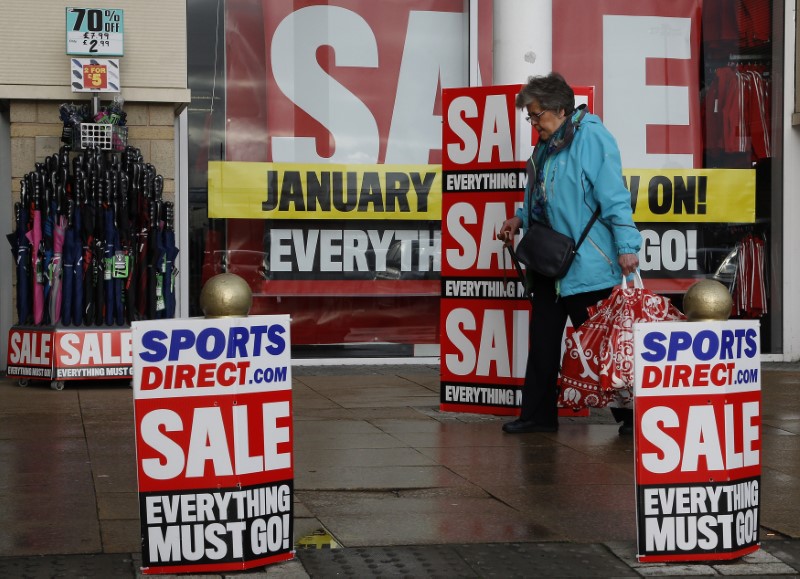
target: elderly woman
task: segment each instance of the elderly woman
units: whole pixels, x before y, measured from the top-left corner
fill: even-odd
[[[621,279],[637,269],[641,237],[633,221],[630,194],[623,183],[620,153],[614,138],[597,116],[587,112],[584,107],[575,108],[574,92],[560,74],[552,73],[546,76],[532,77],[515,98],[517,108],[527,110],[527,119],[538,132],[539,140],[527,165],[528,180],[523,207],[502,224],[498,237],[510,244],[517,232],[535,220],[577,240],[599,207],[600,212],[567,273],[560,279],[547,278],[528,270],[526,279],[533,294],[530,344],[519,419],[504,424],[503,429],[506,433],[556,432],[558,428],[558,377],[560,366],[562,337],[568,316],[576,329],[588,318],[587,308],[608,296]],[[633,416],[631,408],[611,408],[614,416],[621,424],[620,435],[633,432]]]

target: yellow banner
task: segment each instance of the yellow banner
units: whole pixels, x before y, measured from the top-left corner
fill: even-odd
[[[283,219],[421,220],[441,220],[442,181],[440,165],[361,165],[240,162],[209,162],[208,177],[209,218]]]
[[[755,169],[624,169],[623,175],[631,196],[634,212],[634,219],[637,223],[656,222],[682,222],[751,223],[755,221]]]

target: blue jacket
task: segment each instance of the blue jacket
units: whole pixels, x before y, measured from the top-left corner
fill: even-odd
[[[547,200],[546,209],[550,224],[555,230],[571,236],[576,242],[599,204],[601,212],[579,250],[568,273],[558,283],[557,289],[562,297],[611,287],[620,283],[622,276],[617,259],[620,254],[640,252],[642,237],[633,221],[630,193],[623,183],[620,153],[616,141],[597,116],[586,113],[581,121],[569,146],[551,155],[543,164],[543,185]],[[524,229],[528,226],[534,186],[533,179],[528,179],[523,207],[517,210],[516,215],[522,219]]]

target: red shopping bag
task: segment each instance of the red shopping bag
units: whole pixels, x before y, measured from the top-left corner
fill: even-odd
[[[604,407],[615,400],[624,404],[632,399],[633,381],[633,323],[685,319],[684,315],[666,298],[644,288],[638,272],[634,285],[629,287],[624,277],[621,285],[614,289],[608,298],[589,308],[589,318],[566,340],[561,372],[561,404],[574,409],[588,407]]]
[[[600,388],[601,354],[602,346],[608,332],[607,309],[591,312],[596,306],[590,309],[590,317],[566,338],[560,378],[560,394],[559,405],[576,410],[592,407],[606,407],[614,398],[613,392],[603,392]]]

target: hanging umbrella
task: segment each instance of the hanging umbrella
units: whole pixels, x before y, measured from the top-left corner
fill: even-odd
[[[74,273],[75,269],[75,239],[72,234],[75,229],[75,207],[71,198],[67,203],[67,226],[64,238],[64,246],[61,250],[61,303],[60,316],[61,324],[65,326],[72,326],[72,293],[75,277]]]
[[[155,212],[151,222],[151,227],[155,234],[150,238],[154,242],[151,246],[152,264],[151,277],[148,286],[148,312],[150,319],[160,319],[164,317],[165,310],[163,289],[165,284],[164,269],[165,251],[163,231],[165,225],[162,199],[163,195],[163,176],[155,174],[155,168],[150,165],[153,174],[152,196],[154,200]]]
[[[105,238],[105,212],[103,206],[102,193],[99,178],[95,175],[92,181],[94,208],[94,230],[92,250],[92,260],[94,318],[89,322],[99,326],[104,325],[105,301],[105,278],[106,274],[105,253],[106,249]]]
[[[82,324],[87,325],[94,325],[96,309],[95,294],[95,281],[98,276],[97,270],[98,266],[95,260],[95,240],[93,234],[84,242],[83,249],[83,268],[84,272],[83,279],[83,297]]]
[[[114,268],[116,248],[118,244],[118,237],[114,221],[113,211],[110,207],[104,210],[104,283],[103,281],[105,304],[105,314],[104,321],[106,325],[113,325],[116,318],[117,297],[115,289],[115,285],[118,280],[114,278]]]
[[[75,325],[81,325],[83,320],[84,280],[85,275],[84,260],[84,254],[81,230],[82,232],[81,213],[77,208],[74,214],[74,221],[72,229],[74,250],[73,267],[73,288],[72,311],[72,320]]]
[[[44,287],[43,282],[44,276],[42,271],[44,255],[42,240],[41,206],[40,192],[36,186],[34,192],[34,206],[32,218],[32,227],[26,233],[26,237],[30,243],[31,247],[31,270],[33,274],[33,322],[37,325],[41,324],[44,312]]]
[[[105,302],[105,265],[104,261],[105,253],[105,241],[95,236],[93,244],[91,261],[92,265],[93,289],[94,318],[88,322],[99,326],[104,324]]]
[[[163,317],[169,319],[174,318],[176,303],[173,281],[173,275],[176,271],[175,266],[175,260],[179,252],[176,245],[174,226],[174,205],[169,202],[165,204],[165,226],[162,234],[164,251],[162,289],[162,293],[164,305],[164,313]]]
[[[151,220],[149,237],[148,242],[147,275],[147,319],[157,319],[160,310],[159,305],[159,289],[163,278],[160,263],[164,255],[164,250],[160,233],[158,217],[159,211],[158,203],[153,200],[151,211]]]
[[[74,201],[69,199],[66,218],[67,223],[66,228],[62,251],[62,276],[60,314],[60,321],[65,326],[72,325],[74,277],[76,246],[74,235],[75,226],[74,223]]]
[[[126,323],[130,324],[134,319],[135,287],[132,282],[134,276],[135,234],[132,229],[131,214],[129,207],[130,181],[125,170],[121,169],[118,173],[118,195],[116,208],[117,226],[121,246],[125,261],[125,275],[120,277],[122,299],[123,315],[121,324]]]
[[[62,254],[67,224],[67,218],[63,215],[56,215],[53,232],[53,250],[50,267],[50,287],[49,314],[51,324],[57,324],[60,320],[62,295],[61,297],[62,269]]]
[[[43,323],[48,324],[55,323],[51,315],[52,309],[51,305],[52,299],[51,293],[52,285],[54,249],[54,233],[57,214],[57,194],[56,189],[58,166],[58,157],[49,155],[45,160],[41,174],[42,189],[45,194],[45,200],[42,206],[43,214],[42,218],[43,244],[43,260],[44,304]]]
[[[134,314],[137,320],[147,319],[147,278],[148,272],[147,261],[149,252],[150,230],[150,226],[143,223],[136,234],[137,244],[134,260],[135,271],[131,285],[134,289]]]
[[[141,180],[138,194],[139,216],[139,245],[137,253],[137,272],[136,276],[137,312],[141,319],[150,319],[150,284],[152,272],[152,256],[156,226],[154,213],[155,207],[152,188],[154,176],[150,169],[150,165],[138,164]]]
[[[23,325],[29,323],[31,310],[30,282],[31,268],[31,246],[26,236],[28,213],[25,200],[26,198],[24,180],[22,184],[21,201],[15,204],[16,231],[7,235],[12,249],[12,254],[16,264],[16,304],[18,324]]]
[[[80,209],[76,214],[80,217],[80,231],[82,246],[82,285],[82,303],[76,303],[76,308],[81,307],[81,314],[75,316],[76,323],[90,325],[94,323],[95,315],[95,285],[94,281],[96,277],[94,258],[95,232],[96,226],[96,206],[88,174],[81,170],[76,172],[76,193]],[[79,221],[76,217],[76,226]]]
[[[58,182],[53,185],[56,189],[53,207],[53,255],[50,268],[51,290],[49,309],[50,313],[50,320],[52,324],[58,324],[61,317],[61,304],[62,300],[61,291],[63,268],[63,248],[67,225],[67,217],[65,213],[66,193],[65,195],[66,177],[62,175]]]
[[[121,211],[119,172],[117,167],[108,172],[105,180],[106,202],[105,219],[106,267],[111,269],[106,274],[106,313],[105,320],[107,325],[124,325],[124,316],[122,296],[123,279],[127,277],[127,262],[121,244],[119,228],[119,219]]]

